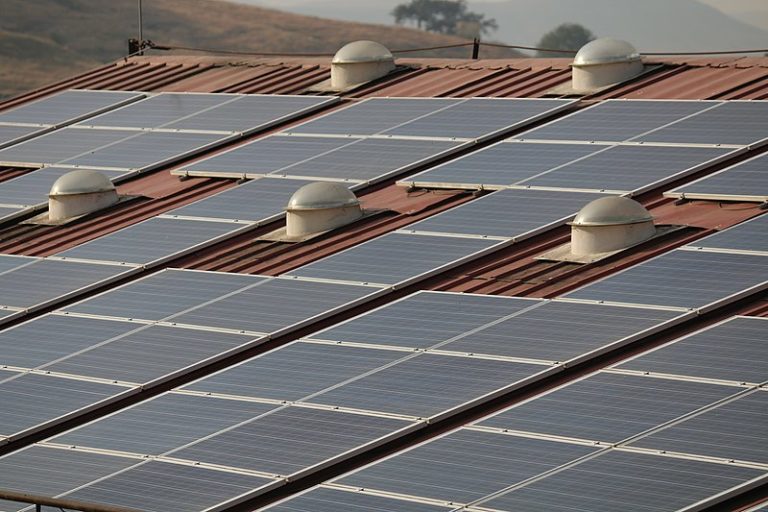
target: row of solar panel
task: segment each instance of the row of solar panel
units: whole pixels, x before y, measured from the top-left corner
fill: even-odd
[[[25,469],[10,487],[78,498],[150,510],[161,510],[170,486],[206,481],[221,491],[184,499],[184,510],[200,510],[246,493],[259,494],[275,483],[275,475],[297,475],[416,428],[415,420],[393,415],[425,415],[456,407],[475,397],[489,397],[494,387],[514,385],[515,380],[545,374],[548,366],[478,357],[412,352],[415,347],[477,351],[484,338],[488,346],[479,352],[493,352],[493,347],[520,348],[523,358],[537,351],[572,354],[594,350],[601,341],[612,345],[676,320],[674,312],[454,294],[421,293],[315,335],[334,343],[296,342],[87,425],[38,446],[1,458],[0,466]],[[739,382],[760,382],[766,379],[762,344],[768,323],[760,319],[739,319],[682,339],[623,365],[631,370],[684,374],[692,382],[604,371],[519,406],[515,413],[504,412],[479,424],[487,430],[508,429],[613,442],[627,438],[740,394]],[[594,452],[595,448],[480,431],[461,431],[385,461],[341,481],[359,487],[456,502],[469,501],[509,485]],[[726,471],[728,478],[713,480],[675,498],[681,503],[721,491],[762,473],[736,465],[727,470],[699,462],[702,475]],[[731,457],[766,464],[765,454],[751,448],[755,436],[765,436],[758,423],[729,446]],[[87,309],[107,300],[107,311],[148,297],[130,293],[131,285],[123,289],[121,300],[110,300],[110,293],[82,304]],[[645,460],[643,472],[663,471],[669,460],[631,453],[630,460]],[[408,335],[406,326],[435,321],[434,310],[454,321]],[[51,464],[71,476],[76,482],[44,479]],[[508,452],[511,458],[526,463],[485,466]],[[335,510],[344,510],[363,497],[347,494]],[[166,478],[156,493],[146,487],[151,476]],[[376,325],[403,325],[403,333],[393,330],[391,339]],[[626,466],[615,478],[637,479]],[[95,453],[98,449],[125,453],[116,457]],[[239,478],[250,483],[233,487],[227,482]],[[680,365],[679,351],[690,355],[685,365]],[[127,495],[118,491],[129,483],[135,488]],[[401,510],[398,499],[385,510]],[[308,494],[287,505],[299,507]],[[161,455],[147,465],[144,455]],[[678,463],[690,468],[696,464],[687,459]],[[447,472],[451,460],[463,462]],[[346,408],[372,410],[362,415]],[[619,455],[603,454],[600,462]],[[40,380],[57,378],[31,374]]]

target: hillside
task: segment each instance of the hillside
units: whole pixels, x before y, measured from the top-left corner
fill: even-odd
[[[738,20],[748,24],[753,25],[768,31],[768,3],[764,0],[700,0],[701,2],[711,6]]]
[[[127,54],[127,39],[137,35],[136,0],[3,0],[3,14],[0,18],[0,97],[11,96],[114,60]],[[465,42],[456,38],[432,34],[410,29],[329,20],[292,14],[218,0],[154,0],[144,3],[144,37],[159,44],[189,46],[246,51],[285,52],[333,52],[345,43],[357,39],[374,39],[392,48],[425,47]],[[439,55],[466,57],[470,49],[445,50]],[[485,55],[510,56],[510,51],[500,50]]]

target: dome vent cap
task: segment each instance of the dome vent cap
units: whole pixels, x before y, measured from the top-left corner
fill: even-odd
[[[339,183],[329,182],[316,182],[300,187],[293,195],[290,200],[286,209],[288,211],[298,211],[317,210],[339,208],[354,206],[359,206],[360,202],[353,192],[343,185]]]
[[[641,61],[641,56],[633,45],[625,41],[613,38],[604,37],[594,40],[586,44],[579,50],[574,59],[573,65],[577,67]]]
[[[333,58],[332,64],[350,64],[365,63],[388,62],[394,62],[394,58],[391,52],[383,45],[377,42],[368,40],[361,40],[349,43],[339,49]]]
[[[578,226],[603,226],[635,224],[653,221],[651,214],[639,203],[629,198],[616,196],[618,197],[607,197],[598,199],[591,202],[582,208],[571,223],[571,225]]]
[[[60,177],[56,180],[50,190],[49,196],[58,197],[62,196],[97,193],[110,192],[116,190],[110,179],[103,174],[93,170],[87,170],[75,170]]]

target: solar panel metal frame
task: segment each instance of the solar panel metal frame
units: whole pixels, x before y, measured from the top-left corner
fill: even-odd
[[[381,138],[396,138],[418,140],[431,140],[436,139],[447,140],[463,140],[469,142],[481,142],[520,128],[527,125],[570,109],[574,108],[578,102],[577,100],[566,101],[560,100],[564,102],[558,107],[554,107],[541,114],[527,118],[517,123],[483,135],[479,137],[446,137],[436,136],[432,137],[416,136],[387,135],[380,131],[375,134],[346,134],[342,135],[304,132],[296,134],[289,129],[284,132],[293,136],[322,136],[343,137],[347,136]],[[474,97],[445,97],[437,98],[409,97],[371,97],[344,107],[316,117],[291,128],[297,128],[301,126],[352,108],[361,104],[386,100],[408,100],[440,102],[446,100],[458,100],[452,106],[458,105],[471,100],[486,100],[497,101],[501,98],[484,97],[480,96]],[[509,98],[510,101],[523,102],[547,102],[554,103],[552,98]],[[398,125],[388,127],[383,131],[387,131],[434,114],[443,109],[438,109],[426,114],[418,116]],[[443,108],[449,110],[451,106]]]
[[[687,199],[694,199],[716,201],[738,201],[749,202],[768,203],[768,190],[764,195],[754,194],[701,193],[691,192],[685,192],[685,188],[690,187],[698,183],[705,182],[714,178],[716,179],[743,164],[762,158],[766,158],[766,154],[764,153],[747,159],[743,161],[711,174],[664,192],[662,196],[666,197],[686,200]],[[768,143],[768,136],[763,142]]]
[[[271,174],[292,167],[288,166],[266,173],[234,172],[200,171],[186,170],[182,167],[171,170],[171,175],[189,177],[210,177],[219,178],[252,179],[266,178],[321,181],[345,183],[357,183],[351,190],[355,191],[370,185],[376,184],[398,175],[427,166],[436,161],[446,158],[475,144],[476,143],[470,140],[421,160],[411,163],[368,180],[358,180],[324,177],[310,177],[298,175],[284,176]],[[304,135],[285,133],[278,133],[269,136],[273,137],[318,137],[318,135]],[[236,150],[240,147],[233,147],[215,155],[217,156]],[[332,138],[345,138],[342,136],[332,136]],[[364,137],[360,140],[369,139],[374,137]],[[330,154],[339,149],[325,153]],[[379,137],[383,138],[395,138],[393,137]],[[417,138],[413,140],[421,140]]]
[[[243,131],[165,128],[163,127],[215,109],[219,107],[233,102],[241,98],[254,97],[273,97],[278,99],[285,98],[307,98],[306,96],[296,95],[251,94],[229,93],[183,92],[163,92],[146,94],[143,99],[149,99],[160,96],[175,95],[230,97],[229,101],[216,105],[208,107],[187,116],[170,121],[154,128],[121,127],[117,129],[129,131],[147,131],[181,133],[206,133],[227,135],[234,134],[240,137],[267,130],[275,126],[304,116],[340,102],[342,97],[336,96],[321,97],[325,100],[315,105],[298,110],[286,115]],[[115,126],[106,126],[82,124],[75,128],[86,129],[115,129]],[[131,106],[127,104],[110,110],[116,112]]]
[[[701,315],[744,298],[768,289],[768,276],[765,280],[752,286],[697,308],[688,308],[681,306],[670,306],[636,303],[629,303],[592,299],[569,298],[566,294],[557,300],[565,301],[589,303],[601,303],[625,306],[632,306],[656,309],[660,309],[675,310],[685,312],[696,312]],[[638,264],[626,268],[595,281],[571,290],[568,294],[576,292],[586,288],[593,284],[607,280],[622,273],[627,272],[645,263],[679,251],[688,252],[704,252],[696,250],[689,250],[678,248],[672,251],[655,256]],[[719,253],[722,254],[738,254],[736,253]]]
[[[613,144],[618,143],[650,145],[685,146],[685,147],[698,146],[709,146],[732,147],[736,149],[746,147],[741,145],[721,145],[716,143],[708,144],[693,144],[638,142],[631,142],[635,139],[658,129],[669,126],[687,118],[694,117],[699,114],[708,110],[716,108],[726,102],[722,100],[703,100],[681,99],[643,99],[609,98],[589,106],[583,109],[577,110],[568,114],[536,127],[532,131],[554,124],[588,110],[596,108],[603,104],[610,102],[612,103],[617,102],[641,104],[642,103],[656,103],[669,102],[680,103],[684,102],[693,103],[712,103],[712,106],[688,115],[666,124],[657,127],[627,139],[617,140],[585,140],[584,138],[568,139],[546,139],[526,138],[524,133],[515,136],[514,139],[526,142],[551,142],[555,141],[572,143],[595,144]],[[749,100],[727,100],[730,101],[751,101]]]
[[[55,127],[40,126],[39,129],[13,139],[7,140],[4,142],[0,140],[0,149],[4,149],[19,143],[24,142],[33,138],[43,135],[56,129]],[[32,127],[28,124],[10,123],[0,123],[0,127]]]

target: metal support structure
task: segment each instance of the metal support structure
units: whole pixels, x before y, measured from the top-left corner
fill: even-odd
[[[480,44],[480,39],[478,38],[474,38],[473,40],[472,53],[472,59],[474,60],[478,60],[479,58]]]
[[[135,509],[131,509],[123,507],[119,507],[103,504],[97,504],[77,500],[54,498],[45,496],[0,489],[0,500],[5,500],[30,504],[35,506],[35,512],[42,512],[42,506],[49,506],[69,511],[92,512],[140,512]]]
[[[143,17],[142,0],[138,0],[138,34],[139,46],[138,51],[142,50],[144,48],[143,25]],[[143,52],[140,52],[139,55],[143,55]]]

